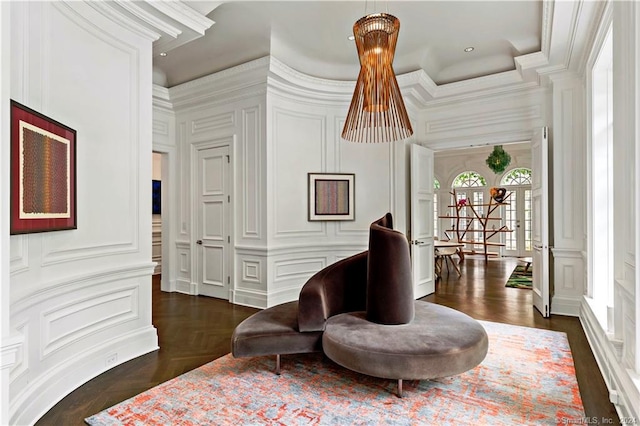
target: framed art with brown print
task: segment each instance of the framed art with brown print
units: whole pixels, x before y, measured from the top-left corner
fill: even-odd
[[[67,126],[29,108],[11,99],[11,205],[10,234],[21,234],[73,229],[77,229],[76,200],[76,131]]]

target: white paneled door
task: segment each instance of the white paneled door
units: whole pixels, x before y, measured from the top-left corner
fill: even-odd
[[[229,146],[216,147],[197,150],[197,237],[196,246],[198,263],[197,267],[198,289],[198,294],[229,300],[230,294],[230,201],[230,167]]]
[[[532,183],[531,187],[532,195],[532,229],[533,261],[532,265],[533,283],[533,305],[544,317],[548,317],[550,313],[549,257],[549,188],[548,141],[547,128],[545,127],[535,132],[532,142]]]
[[[435,292],[434,267],[434,251],[433,244],[434,228],[433,210],[434,191],[433,182],[434,162],[433,151],[420,145],[411,144],[411,179],[410,183],[411,203],[411,242],[412,267],[414,290],[414,295],[416,299]]]

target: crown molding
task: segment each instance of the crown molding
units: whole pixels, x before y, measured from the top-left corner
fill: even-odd
[[[152,91],[153,107],[170,112],[173,112],[173,105],[171,101],[169,91],[167,88],[154,84],[152,87]]]
[[[267,78],[269,63],[269,56],[256,60],[181,84],[168,89],[171,102],[175,110],[192,108],[205,103],[214,104],[235,100],[266,93]]]
[[[268,88],[276,93],[303,103],[317,104],[320,101],[329,104],[347,105],[351,99],[356,81],[345,81],[324,79],[311,76],[299,72],[280,61],[271,55],[270,60],[269,74],[267,82]]]
[[[157,55],[183,45],[204,35],[206,30],[216,23],[179,0],[165,1],[156,1],[152,0],[140,1],[121,0],[103,1],[94,1],[86,0],[84,2],[103,15],[123,26],[154,42],[153,47],[153,54]],[[222,3],[213,3],[214,8]]]
[[[302,88],[325,93],[331,92],[339,94],[347,93],[352,94],[355,86],[356,81],[347,81],[323,79],[304,74],[290,67],[271,55],[270,58],[270,65],[269,70],[271,75],[279,77],[288,82]]]
[[[205,31],[215,24],[215,22],[185,4],[181,1],[149,1],[148,4],[168,17],[178,22],[182,25],[201,35],[204,35]],[[213,10],[222,4],[224,2],[216,2],[211,9]]]
[[[113,0],[116,4],[134,17],[140,20],[147,26],[154,28],[159,32],[171,36],[169,37],[177,38],[182,32],[179,28],[164,21],[157,16],[147,11],[134,2],[126,0]]]
[[[88,1],[84,3],[92,8],[97,12],[114,22],[143,37],[151,41],[157,41],[161,36],[161,34],[158,30],[142,24],[134,18],[131,14],[122,12],[116,3],[111,2],[93,1]],[[66,3],[73,9],[74,1],[67,1]]]

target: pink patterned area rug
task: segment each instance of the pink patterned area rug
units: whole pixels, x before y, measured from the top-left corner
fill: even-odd
[[[278,376],[273,373],[275,357],[263,357],[236,359],[228,355],[149,390],[86,419],[89,425],[384,425],[452,424],[459,425],[544,425],[567,424],[584,418],[584,411],[575,374],[573,359],[565,333],[481,321],[489,336],[489,352],[485,360],[476,368],[458,376],[428,381],[404,381],[404,398],[395,396],[396,382],[355,373],[336,365],[321,354],[283,356],[282,375]]]

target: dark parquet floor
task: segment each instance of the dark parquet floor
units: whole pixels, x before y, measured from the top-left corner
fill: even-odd
[[[83,419],[161,383],[226,354],[230,349],[230,337],[236,325],[257,310],[231,304],[225,301],[206,297],[160,292],[159,276],[153,278],[153,323],[158,330],[160,349],[115,367],[81,386],[59,402],[38,421],[36,425],[84,425]],[[423,299],[460,310],[477,319],[559,331],[567,333],[574,359],[580,391],[588,420],[597,420],[597,424],[619,424],[618,416],[609,400],[607,390],[578,319],[573,317],[555,316],[545,320],[532,308],[531,291],[504,287],[505,282],[516,264],[515,259],[490,259],[486,264],[483,258],[468,257],[461,266],[462,276],[445,272],[436,285],[436,292]]]

